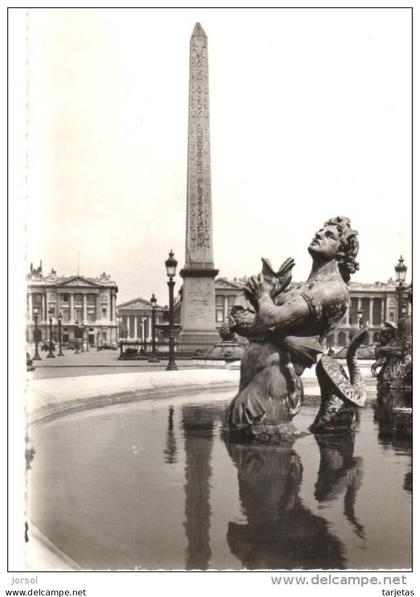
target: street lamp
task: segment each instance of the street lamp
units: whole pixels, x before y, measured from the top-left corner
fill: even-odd
[[[145,355],[147,351],[147,337],[146,330],[147,316],[141,316],[142,328],[142,333],[143,347],[142,349],[144,353]]]
[[[398,300],[398,319],[400,319],[402,315],[402,293],[404,288],[404,284],[406,277],[407,267],[404,263],[404,259],[401,255],[398,262],[395,266],[396,280],[397,283],[396,288]]]
[[[119,315],[117,317],[117,330],[118,340],[121,341],[122,335],[122,317],[123,316]]]
[[[48,314],[49,312],[49,352],[47,356],[47,358],[55,358],[55,356],[53,352],[52,341],[52,324],[53,316],[52,318],[53,313],[53,309],[49,309]]]
[[[122,328],[122,322],[123,320],[121,315],[117,315],[117,339],[119,344],[120,350],[120,358],[124,357],[123,356],[123,342],[122,337],[123,339]]]
[[[81,352],[83,353],[85,352],[84,345],[84,336],[85,326],[86,325],[82,324],[80,330],[81,328]]]
[[[78,342],[79,330],[78,320],[76,320],[75,323],[75,339],[76,343],[75,354],[79,354],[80,351],[79,350]]]
[[[40,331],[38,328],[38,308],[35,307],[33,310],[34,321],[35,325],[34,333],[35,347],[35,351],[34,355],[33,360],[42,360],[39,354],[38,348],[39,340],[39,335]]]
[[[169,278],[167,283],[169,288],[169,358],[166,370],[178,370],[177,366],[175,362],[174,345],[175,336],[174,323],[174,290],[175,282],[173,279],[176,274],[177,261],[174,257],[173,251],[171,250],[168,258],[165,262],[166,269],[168,278]]]
[[[358,327],[361,328],[362,328],[363,324],[363,317],[364,313],[363,310],[358,310],[357,315],[358,313]]]
[[[154,293],[153,292],[150,302],[152,306],[152,355],[150,359],[149,358],[149,362],[159,362],[159,360],[156,355],[156,310],[157,300]]]
[[[64,354],[62,352],[62,313],[60,312],[57,318],[58,324],[58,333],[59,347],[59,351],[57,354],[58,358],[60,356],[64,356]]]

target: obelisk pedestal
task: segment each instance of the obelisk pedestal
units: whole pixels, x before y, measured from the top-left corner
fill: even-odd
[[[181,307],[181,319],[182,331],[179,337],[179,342],[192,342],[209,344],[219,340],[215,322],[215,277],[219,272],[214,268],[213,255],[210,153],[209,116],[208,61],[207,37],[200,24],[196,22],[190,42],[189,118],[188,127],[187,215],[186,220],[186,246],[185,265],[180,274],[183,279],[183,285]]]

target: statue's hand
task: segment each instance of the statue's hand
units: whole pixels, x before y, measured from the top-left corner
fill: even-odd
[[[269,297],[272,289],[272,285],[265,281],[263,275],[259,274],[258,276],[253,276],[247,280],[244,290],[252,304],[256,306],[258,302],[264,295]]]

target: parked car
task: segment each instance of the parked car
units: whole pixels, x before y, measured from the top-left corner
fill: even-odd
[[[41,346],[41,351],[49,351],[50,349],[50,343],[48,342],[44,342]],[[52,342],[52,350],[55,351],[55,344],[56,343]]]
[[[98,346],[97,345],[97,350],[117,350],[117,348],[115,345],[107,344],[103,344]]]
[[[132,347],[128,347],[124,352],[124,356],[128,357],[137,355],[138,354],[138,350],[137,349]]]

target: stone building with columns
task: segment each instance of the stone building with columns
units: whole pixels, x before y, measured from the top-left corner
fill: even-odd
[[[379,333],[385,322],[397,323],[399,317],[398,310],[398,291],[396,281],[391,279],[387,282],[363,283],[351,282],[349,286],[350,298],[350,305],[344,319],[334,332],[327,337],[326,342],[328,346],[344,347],[349,344],[351,329],[367,323],[369,327],[369,339],[368,344],[374,344],[379,338]],[[401,310],[407,314],[411,314],[411,307],[406,290],[401,295]]]
[[[57,340],[57,317],[61,312],[62,318],[62,340],[64,345],[75,340],[76,336],[76,329],[84,325],[84,339],[92,346],[116,343],[118,339],[117,328],[116,301],[118,288],[115,282],[105,272],[96,278],[92,278],[79,275],[67,276],[58,276],[54,268],[46,276],[42,273],[42,261],[38,268],[34,268],[32,264],[27,279],[27,342],[31,344],[34,340],[35,319],[33,314],[38,313],[38,327],[40,331],[40,339],[45,341],[49,339],[49,313],[52,313],[53,331],[53,339]]]
[[[246,282],[246,278],[236,278],[229,280],[225,278],[217,278],[215,282],[215,317],[216,327],[220,327],[223,322],[227,321],[228,316],[237,296],[240,292],[242,287]]]
[[[145,299],[139,297],[117,305],[117,315],[119,327],[119,338],[123,340],[129,340],[141,342],[150,342],[152,339],[152,303]],[[167,322],[167,316],[168,308],[156,305],[156,324]]]
[[[396,281],[391,279],[386,282],[365,283],[351,282],[349,286],[350,298],[350,306],[342,323],[325,340],[326,345],[332,347],[343,347],[349,344],[351,330],[366,322],[369,326],[369,344],[373,344],[378,338],[379,332],[386,321],[396,323],[398,319],[398,293]],[[231,280],[219,277],[216,281],[215,296],[216,294],[215,323],[217,329],[227,319],[231,308],[244,283],[246,282],[246,278],[235,278]],[[411,306],[407,298],[406,290],[401,294],[402,311],[411,314]]]

